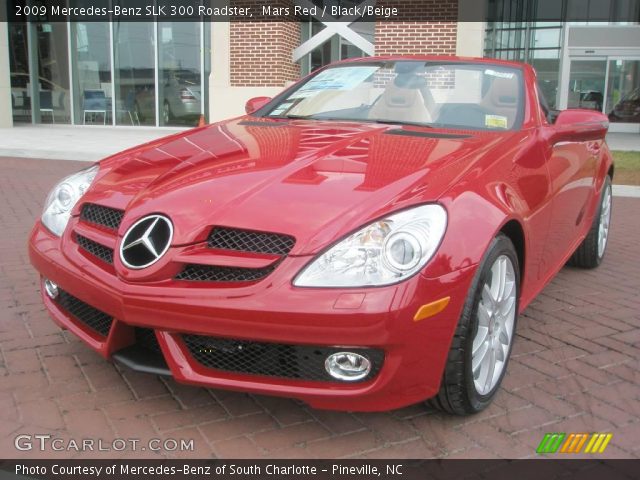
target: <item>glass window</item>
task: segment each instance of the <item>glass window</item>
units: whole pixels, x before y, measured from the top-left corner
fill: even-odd
[[[27,39],[27,24],[24,22],[20,23],[8,23],[9,39],[10,81],[11,85],[11,97],[13,117],[14,122],[31,122],[31,91],[26,87],[30,84],[29,73],[28,48]]]
[[[341,52],[341,56],[340,54],[341,59],[356,58],[366,56],[362,50],[355,46],[350,42],[346,40],[341,38],[340,40]]]
[[[493,55],[495,40],[495,30],[492,28],[488,28],[485,33],[484,38],[484,50],[486,55]]]
[[[31,25],[35,30],[37,63],[38,61],[38,76],[39,110],[35,112],[36,122],[47,123],[70,123],[71,119],[70,110],[70,91],[68,59],[67,23],[37,23]]]
[[[155,94],[156,90],[155,79],[154,40],[154,24],[149,22],[113,22],[114,36],[115,62],[115,83],[116,125],[156,125]]]
[[[15,22],[8,24],[8,31],[12,112],[14,122],[55,123],[94,124],[141,125],[194,125],[202,112],[208,110],[208,79],[211,68],[211,22],[144,23],[127,21],[119,23],[97,22],[52,23],[42,22]],[[344,44],[345,55],[352,56],[351,45]],[[80,6],[88,6],[89,0],[75,0]],[[204,91],[202,83],[203,75],[205,80]]]
[[[201,113],[201,54],[202,50],[200,45],[201,29],[201,24],[196,22],[162,22],[158,24],[159,40],[159,90],[160,126],[177,125],[195,125]]]
[[[615,122],[640,123],[640,60],[613,60],[609,62],[609,78],[607,94],[607,111],[610,121]]]
[[[75,120],[77,124],[111,124],[112,96],[112,79],[111,70],[109,25],[105,22],[91,22],[89,23],[72,23],[72,44],[74,76],[74,102]]]
[[[302,59],[302,65],[303,73],[309,73],[328,64],[344,59],[368,56],[365,52],[347,40],[338,35],[334,35],[314,49],[309,55]],[[369,42],[374,43],[374,30],[375,24],[372,22],[354,22],[348,27]],[[302,41],[303,43],[324,30],[325,26],[314,19],[310,21],[302,24]]]
[[[375,24],[370,22],[362,22],[358,21],[350,25],[350,28],[372,44],[375,43],[374,32]],[[340,59],[363,57],[367,55],[360,49],[344,38],[340,37],[341,50],[340,55]]]
[[[531,63],[536,68],[541,89],[548,99],[551,108],[555,108],[557,101],[560,64],[559,60],[562,43],[562,16],[567,0],[489,0],[489,14],[496,23],[490,23],[486,31],[485,56]]]
[[[568,108],[578,108],[591,109],[599,111],[603,111],[603,95],[605,83],[606,69],[606,60],[572,60],[570,67],[570,73],[568,103]]]
[[[204,114],[207,121],[210,117],[209,110],[209,97],[210,93],[209,88],[209,79],[211,72],[211,22],[207,21],[204,24],[204,67],[205,71],[204,78]]]
[[[319,46],[314,49],[309,55],[310,60],[310,64],[309,71],[312,72],[332,62],[331,58],[332,58],[332,40],[328,40]]]
[[[561,44],[560,38],[561,36],[561,28],[549,28],[539,29],[541,28],[532,30],[531,38],[532,42],[531,44],[531,48],[558,48]]]
[[[547,101],[550,108],[555,109],[557,105],[557,101],[559,80],[558,75],[560,66],[559,53],[557,50],[537,50],[529,53],[534,57],[529,61],[536,70],[539,86]]]
[[[328,68],[315,75],[292,91],[278,103],[272,105],[268,117],[325,120],[336,120],[406,124],[432,125],[447,128],[467,128],[489,130],[506,130],[520,127],[522,112],[522,83],[520,70],[494,65],[413,61],[379,62]]]

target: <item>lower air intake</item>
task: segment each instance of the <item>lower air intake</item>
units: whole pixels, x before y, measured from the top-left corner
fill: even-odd
[[[92,255],[109,264],[113,264],[113,257],[114,253],[113,249],[105,246],[90,239],[80,235],[76,235],[76,240],[80,248]]]
[[[161,348],[158,341],[154,330],[146,328],[136,327],[134,331],[135,331],[135,337],[137,345],[150,351],[156,353],[161,353]]]
[[[100,335],[106,337],[110,330],[113,320],[111,316],[91,306],[79,299],[64,291],[60,290],[59,295],[56,300],[57,304],[70,315]]]
[[[336,382],[336,379],[330,376],[325,369],[325,360],[331,354],[343,351],[343,348],[333,347],[282,344],[241,340],[225,339],[195,335],[184,335],[183,339],[190,353],[197,362],[206,367],[229,372],[312,381]],[[349,351],[355,351],[368,358],[372,365],[370,373],[358,382],[366,381],[376,376],[382,366],[384,355],[380,349],[362,348],[354,349],[350,347]]]
[[[262,268],[255,268],[231,267],[206,265],[188,264],[175,278],[179,280],[202,282],[250,282],[260,280],[268,275],[275,269],[274,265]]]

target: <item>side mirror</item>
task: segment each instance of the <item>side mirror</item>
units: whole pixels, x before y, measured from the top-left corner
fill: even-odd
[[[248,100],[245,105],[245,112],[248,114],[252,113],[258,110],[271,101],[271,97],[259,96],[261,97],[255,97]]]
[[[609,120],[607,116],[600,112],[592,110],[582,109],[571,109],[560,112],[551,128],[556,131],[552,134],[554,143],[562,141],[589,141],[601,139],[605,137],[609,127]]]

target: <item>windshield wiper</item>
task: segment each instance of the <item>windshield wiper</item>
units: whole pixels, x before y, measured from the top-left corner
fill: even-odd
[[[438,124],[428,124],[417,122],[398,121],[394,120],[376,119],[366,119],[365,121],[381,124],[396,125],[400,125],[417,126],[427,128],[433,128]]]
[[[277,115],[269,116],[269,118],[290,119],[310,120],[315,119],[313,115],[298,115],[290,114],[288,115]]]
[[[291,115],[275,116],[269,117],[272,118],[288,119],[301,120],[308,120],[331,121],[343,121],[358,122],[362,120],[358,119],[353,119],[337,117],[326,116],[318,115],[295,115]]]
[[[274,116],[270,116],[270,118],[290,119],[299,120],[309,120],[332,121],[357,122],[368,123],[372,123],[403,126],[401,125],[415,126],[427,128],[433,128],[441,124],[428,124],[417,122],[411,122],[380,119],[358,118],[350,118],[336,117],[317,115],[300,115],[288,114],[290,115]]]

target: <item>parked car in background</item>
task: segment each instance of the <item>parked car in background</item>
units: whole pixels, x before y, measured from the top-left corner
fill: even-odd
[[[640,123],[640,87],[638,87],[626,94],[613,108],[609,115],[609,119],[613,122],[617,122]]]
[[[155,95],[159,94],[160,125],[175,125],[186,124],[195,125],[201,113],[201,96],[200,73],[187,70],[171,70],[164,75],[164,80],[158,89],[152,87],[139,89],[136,94],[135,101],[135,110],[142,120],[146,119],[155,118]]]
[[[106,358],[139,371],[170,376],[182,383],[301,399],[314,407],[347,410],[387,410],[426,400],[443,411],[460,415],[478,412],[490,405],[506,372],[516,333],[518,316],[566,263],[585,268],[598,267],[606,252],[611,211],[612,157],[605,141],[607,116],[591,110],[550,111],[538,89],[531,65],[488,59],[401,56],[352,59],[317,70],[273,99],[258,96],[245,104],[248,115],[180,133],[112,156],[61,181],[50,193],[29,240],[30,260],[41,275],[42,299],[52,318]]]
[[[602,92],[598,91],[586,91],[584,92],[580,92],[580,98],[579,107],[581,108],[590,109],[602,112],[603,102],[603,96]]]

